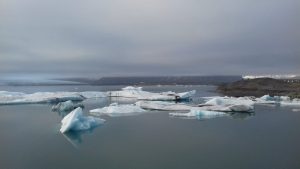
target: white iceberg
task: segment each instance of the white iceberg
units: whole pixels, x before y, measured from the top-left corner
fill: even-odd
[[[144,109],[154,110],[171,111],[188,111],[192,109],[194,109],[206,111],[212,111],[231,112],[253,112],[254,110],[253,105],[241,104],[234,105],[234,104],[219,105],[217,104],[207,104],[207,103],[199,105],[190,105],[182,103],[165,102],[161,101],[139,101],[135,103],[137,105]]]
[[[204,103],[207,105],[217,105],[221,106],[228,105],[247,105],[252,106],[254,105],[254,101],[246,97],[228,97],[224,96],[226,97],[215,97],[211,99]]]
[[[280,106],[300,106],[300,100],[295,98],[296,99],[292,99],[288,96],[274,96],[274,97],[267,95],[265,95],[259,98],[256,98],[255,101],[256,104],[280,104]]]
[[[216,97],[212,98],[203,104],[201,105],[207,110],[216,111],[231,112],[229,111],[236,112],[253,112],[254,110],[254,104],[255,102],[250,99],[246,97],[241,97],[237,98],[233,97]],[[210,105],[211,107],[208,106]]]
[[[97,118],[90,116],[84,116],[82,110],[82,108],[78,107],[63,118],[61,122],[62,124],[60,131],[62,133],[64,133],[71,130],[73,131],[86,130],[90,129],[104,123],[106,121],[103,119]]]
[[[126,87],[121,89],[123,90],[119,91],[112,91],[108,92],[108,95],[111,97],[118,97],[135,98],[139,100],[143,100],[162,101],[171,101],[188,99],[196,93],[196,91],[195,90],[187,92],[180,93],[170,92],[155,93],[144,91],[143,92],[142,87],[135,87],[130,86]]]
[[[86,99],[96,98],[100,98],[107,97],[107,93],[105,92],[91,91],[87,91],[83,92],[79,92],[77,93]]]
[[[104,97],[108,96],[105,93],[101,92],[38,92],[30,94],[23,93],[17,92],[12,92],[0,91],[0,105],[15,104],[20,104],[41,103],[50,103],[55,102],[53,103],[67,101],[69,100],[74,101],[83,101],[84,99],[98,97]]]
[[[187,113],[169,113],[170,116],[179,117],[191,118],[202,119],[209,119],[219,117],[228,116],[228,114],[223,112],[209,111],[205,110],[191,109],[193,110],[189,110],[191,111]]]
[[[52,106],[52,110],[55,111],[69,111],[74,109],[78,107],[84,107],[83,104],[77,103],[75,103],[70,100],[67,101],[58,103],[57,105]]]
[[[113,103],[109,105],[109,106],[101,108],[90,110],[90,113],[97,116],[103,115],[107,115],[112,117],[121,116],[126,116],[139,114],[145,112],[145,110],[136,105],[132,104],[128,104],[120,105],[116,103]]]
[[[280,102],[280,106],[286,106],[299,107],[300,105],[300,101],[298,99],[294,99],[290,101],[282,101]]]
[[[187,111],[191,109],[192,107],[192,106],[184,104],[171,102],[157,101],[139,101],[135,103],[138,106],[144,109],[155,110],[173,111]]]

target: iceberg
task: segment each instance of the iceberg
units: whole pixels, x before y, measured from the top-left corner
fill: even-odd
[[[206,107],[207,110],[216,111],[231,112],[229,111],[236,112],[253,112],[254,110],[254,104],[255,102],[250,99],[246,97],[241,97],[237,98],[233,97],[214,97],[202,104],[203,107]],[[211,107],[208,106],[210,105]]]
[[[79,92],[77,93],[86,99],[99,98],[107,97],[107,93],[105,92],[90,91],[87,91],[83,92]]]
[[[145,112],[145,110],[134,104],[128,104],[120,105],[116,103],[113,103],[109,105],[109,106],[101,108],[90,110],[90,113],[96,116],[105,115],[112,116],[110,117],[123,116],[135,115]]]
[[[99,97],[107,97],[106,93],[100,92],[38,92],[30,94],[22,93],[18,92],[14,92],[0,91],[0,105],[19,104],[43,103],[54,103],[68,101],[68,100],[75,101],[82,101],[85,99]]]
[[[212,111],[231,112],[253,112],[254,110],[253,105],[239,104],[235,105],[233,104],[219,105],[207,104],[195,105],[191,105],[180,103],[167,102],[159,101],[139,101],[135,103],[137,105],[144,109],[154,110],[171,111],[188,111],[192,109],[194,109],[206,111]]]
[[[139,100],[143,100],[162,101],[168,101],[183,100],[188,99],[193,96],[196,92],[195,90],[187,92],[179,93],[177,93],[169,91],[170,92],[155,93],[144,91],[143,92],[142,87],[135,87],[130,86],[126,87],[121,89],[123,90],[119,91],[111,91],[106,94],[111,97],[118,97],[135,98]]]
[[[289,106],[296,107],[300,106],[300,101],[296,99],[294,99],[290,101],[282,101],[280,102],[280,106]]]
[[[233,97],[228,97],[224,96],[226,97],[216,97],[212,98],[206,102],[205,101],[205,105],[217,105],[221,106],[228,105],[245,105],[252,106],[254,105],[254,101],[246,97],[237,97],[239,98]]]
[[[167,102],[161,101],[139,101],[135,103],[138,106],[144,109],[155,110],[172,111],[187,111],[191,109],[192,107],[192,106],[180,103]]]
[[[209,111],[205,110],[191,109],[193,110],[189,110],[191,111],[187,113],[169,113],[170,116],[179,117],[191,118],[202,119],[210,119],[218,117],[228,116],[228,114],[223,112]]]
[[[82,110],[82,108],[78,107],[63,118],[61,122],[62,124],[60,131],[62,133],[64,133],[71,130],[73,131],[86,130],[93,128],[99,125],[104,123],[106,121],[103,119],[97,118],[90,116],[84,116]]]
[[[296,112],[300,112],[300,109],[292,109],[292,111]]]
[[[69,111],[74,109],[78,107],[84,107],[83,104],[78,103],[74,103],[70,100],[67,101],[58,103],[57,105],[52,106],[52,110],[55,111],[61,111],[59,112],[64,111]]]

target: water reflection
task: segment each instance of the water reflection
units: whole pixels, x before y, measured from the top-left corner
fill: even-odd
[[[255,116],[255,113],[254,112],[250,113],[244,112],[232,112],[234,113],[230,113],[230,117],[233,119],[246,120],[251,118]]]
[[[188,119],[207,120],[216,118],[225,117],[230,117],[231,119],[246,120],[251,118],[256,115],[255,114],[255,113],[236,112],[229,112],[231,113],[215,114],[201,114],[190,116],[192,115],[182,116],[170,116],[171,118]],[[184,112],[183,114],[185,114]]]
[[[89,129],[90,130],[78,131],[69,131],[65,133],[62,134],[66,139],[73,147],[78,148],[80,144],[84,143],[83,142],[83,138],[82,140],[83,135],[88,134],[94,133],[93,132],[96,127],[93,128]]]

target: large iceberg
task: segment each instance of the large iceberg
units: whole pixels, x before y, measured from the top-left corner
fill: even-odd
[[[169,113],[170,116],[179,117],[189,118],[204,119],[209,119],[219,117],[228,116],[228,114],[223,112],[209,111],[205,110],[191,109],[193,110],[189,110],[191,111],[187,113]]]
[[[171,111],[188,111],[192,109],[194,109],[206,111],[211,111],[230,112],[253,112],[254,110],[253,105],[243,104],[232,104],[234,103],[228,104],[212,104],[213,101],[208,101],[207,103],[199,105],[193,105],[181,103],[168,102],[158,101],[137,101],[139,102],[134,103],[144,109],[154,110]]]
[[[0,91],[0,105],[15,104],[20,104],[41,103],[54,103],[66,101],[70,100],[73,101],[82,101],[85,99],[97,97],[107,97],[106,93],[100,92],[38,92],[30,94],[22,93],[18,92],[14,92]]]
[[[254,110],[254,104],[255,102],[249,98],[245,97],[237,97],[239,98],[231,97],[215,97],[210,99],[200,106],[205,107],[206,107],[207,110],[218,111],[223,111],[228,112],[226,111],[241,112],[253,112]],[[209,107],[210,106],[212,107]]]
[[[71,130],[73,131],[86,130],[90,129],[104,123],[105,121],[106,120],[90,116],[84,116],[82,110],[82,108],[78,107],[63,118],[61,122],[62,124],[60,131],[62,133],[64,133]]]
[[[187,92],[179,93],[171,92],[173,91],[159,93],[155,93],[144,91],[143,92],[142,87],[135,87],[130,86],[126,87],[121,89],[123,90],[119,91],[112,91],[108,92],[108,95],[111,97],[120,97],[135,98],[139,100],[143,100],[162,101],[171,101],[188,99],[196,93],[196,91],[195,90]]]
[[[123,116],[134,115],[139,114],[145,112],[145,110],[134,104],[128,104],[120,105],[116,103],[113,103],[109,105],[109,106],[101,108],[90,110],[90,113],[97,116],[103,115],[107,115],[112,117],[119,116]]]

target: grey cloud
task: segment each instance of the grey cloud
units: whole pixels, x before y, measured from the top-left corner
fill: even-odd
[[[31,0],[0,0],[0,67],[0,73],[33,73],[37,72],[59,74],[63,73],[72,74],[129,75],[216,74],[244,74],[253,73],[257,74],[272,73],[300,73],[300,52],[299,48],[300,40],[299,2],[295,0],[255,0],[251,1],[239,0],[148,0],[105,0],[101,1],[93,0],[84,1],[58,0],[47,1]]]

